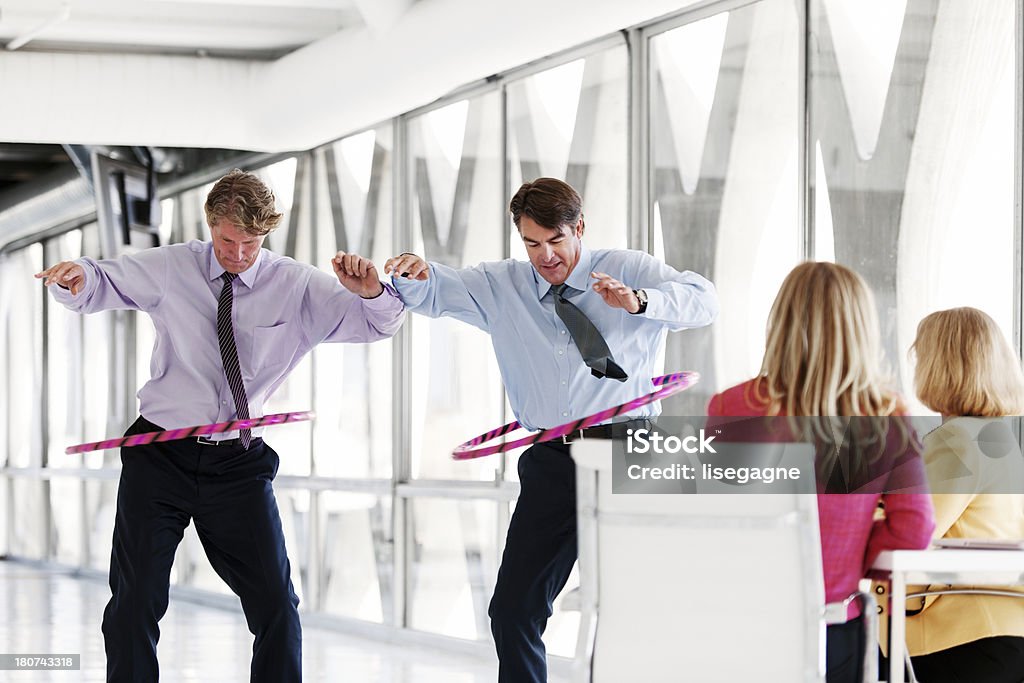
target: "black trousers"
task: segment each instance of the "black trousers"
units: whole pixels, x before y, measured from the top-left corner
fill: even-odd
[[[865,637],[862,617],[859,616],[845,623],[829,625],[826,630],[826,683],[861,683],[863,676],[863,662],[865,654]],[[872,653],[876,646],[872,644]]]
[[[193,440],[180,440],[121,449],[122,469],[118,492],[109,579],[112,596],[104,612],[102,628],[107,656],[107,681],[120,683],[153,682],[159,678],[156,648],[160,633],[158,623],[168,607],[169,577],[174,555],[186,527],[192,521],[213,568],[240,599],[248,626],[255,637],[251,667],[251,682],[283,683],[301,681],[301,629],[279,513],[271,486],[279,465],[278,455],[259,438],[248,447],[202,445]],[[125,434],[155,431],[161,428],[140,417]]]
[[[918,679],[923,683],[1024,683],[1024,638],[1011,636],[995,636],[974,641],[931,654],[913,657],[911,661]]]
[[[521,493],[509,526],[504,552],[489,610],[492,631],[499,660],[499,683],[541,683],[547,680],[546,652],[541,637],[551,614],[553,601],[565,585],[577,556],[575,465],[569,454],[569,446],[556,441],[533,445],[520,457],[518,465]]]
[[[994,636],[981,639],[929,654],[912,657],[911,661],[917,678],[922,683],[1024,683],[1024,638],[1015,636]],[[882,680],[888,680],[888,659],[880,656]]]

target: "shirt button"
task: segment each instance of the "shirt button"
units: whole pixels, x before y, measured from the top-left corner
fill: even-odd
[[[561,334],[566,334],[566,330],[561,330]]]
[[[568,412],[563,412],[562,415],[564,416],[568,416]]]
[[[562,380],[561,383],[563,386],[567,384],[568,383],[564,380]]]
[[[222,405],[227,405],[227,401],[226,400],[222,400]]]
[[[559,350],[558,353],[559,355],[563,355],[563,350]]]

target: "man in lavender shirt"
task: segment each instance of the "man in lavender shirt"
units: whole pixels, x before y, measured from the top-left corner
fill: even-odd
[[[266,235],[280,223],[272,192],[256,176],[236,169],[214,184],[204,207],[213,240],[158,247],[113,260],[82,259],[59,263],[38,274],[58,302],[82,314],[111,309],[135,309],[149,313],[156,329],[150,379],[139,393],[140,415],[126,435],[263,415],[263,403],[311,348],[321,342],[368,342],[393,336],[403,322],[404,308],[392,287],[382,285],[372,261],[340,251],[331,261],[338,281],[317,269],[261,248]],[[250,680],[279,683],[301,681],[301,631],[281,522],[272,487],[280,458],[254,429],[190,439],[121,448],[122,465],[109,575],[112,597],[103,615],[108,681],[157,681],[158,622],[168,607],[169,575],[176,548],[192,520],[212,566],[240,599],[250,631],[255,635]]]

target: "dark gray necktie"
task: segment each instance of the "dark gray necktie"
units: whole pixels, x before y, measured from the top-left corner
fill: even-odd
[[[589,318],[578,308],[564,297],[568,285],[564,284],[551,286],[551,291],[554,295],[556,313],[566,326],[584,361],[595,377],[602,378],[608,377],[620,381],[625,381],[628,377],[624,370],[616,363],[606,342]]]
[[[238,275],[226,272],[220,277],[225,281],[218,300],[217,326],[219,346],[226,377],[234,399],[238,419],[249,419],[248,402],[240,369],[232,322],[233,292],[233,281]],[[248,449],[251,439],[251,429],[241,429],[239,437],[243,446]]]

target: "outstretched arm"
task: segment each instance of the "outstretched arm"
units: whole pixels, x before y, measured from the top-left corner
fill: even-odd
[[[431,317],[451,317],[472,325],[484,331],[489,331],[490,323],[496,309],[492,285],[482,265],[471,268],[455,269],[436,263],[428,263],[415,254],[405,253],[389,259],[384,265],[385,273],[392,274],[392,281],[409,310]]]

